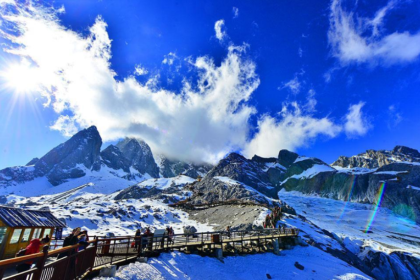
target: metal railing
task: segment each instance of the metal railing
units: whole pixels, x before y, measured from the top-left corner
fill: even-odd
[[[164,251],[184,248],[205,246],[206,245],[214,248],[223,244],[248,241],[255,241],[258,243],[263,240],[298,236],[299,229],[286,228],[284,229],[272,229],[241,231],[222,231],[167,235],[155,235],[136,237],[131,236],[115,237],[111,238],[97,237],[93,240],[89,241],[89,245],[82,250],[79,250],[81,245],[76,245],[48,251],[48,246],[43,247],[43,252],[26,256],[9,259],[0,261],[0,279],[11,280],[52,280],[75,279],[80,277],[90,272],[95,268],[108,264],[115,264],[132,260],[140,256],[148,255]],[[16,266],[24,263],[36,264],[30,269],[17,274],[14,270]]]

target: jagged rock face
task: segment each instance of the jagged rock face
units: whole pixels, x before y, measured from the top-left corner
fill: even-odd
[[[275,188],[271,184],[270,180],[266,172],[263,171],[260,163],[249,160],[240,155],[235,153],[232,153],[223,159],[211,170],[198,185],[207,185],[206,188],[211,189],[214,183],[211,178],[218,176],[227,177],[240,182],[253,188],[258,191],[271,197],[277,197]]]
[[[34,173],[35,169],[34,170],[33,166],[28,167],[24,166],[26,167],[11,167],[0,170],[0,186],[8,186],[14,183],[14,182],[19,183],[23,183],[27,181],[33,180],[35,177]]]
[[[296,160],[288,166],[285,176],[286,178],[291,176],[300,174],[306,170],[307,170],[315,165],[323,165],[328,166],[327,164],[320,160],[316,158],[307,158],[307,159],[296,161]]]
[[[161,176],[165,178],[169,178],[177,176],[182,174],[188,176],[192,178],[196,178],[199,176],[203,177],[212,167],[211,165],[207,164],[193,164],[175,160],[171,160],[163,156],[160,156],[160,164],[159,164]]]
[[[377,203],[377,196],[382,182],[387,182],[381,204],[382,207],[386,207],[399,214],[403,215],[420,223],[420,190],[415,186],[420,186],[420,165],[416,165],[401,163],[394,163],[389,165],[384,166],[373,172],[361,174],[355,174],[335,171],[325,172],[321,172],[310,178],[289,178],[280,186],[289,191],[299,191],[305,193],[315,193],[325,197],[341,200],[366,203]]]
[[[414,257],[407,253],[399,252],[394,252],[388,255],[382,252],[377,252],[369,251],[367,257],[363,259],[365,263],[371,270],[371,274],[378,279],[388,279],[393,280],[404,279],[411,280],[420,279],[420,267],[419,269],[420,260]]]
[[[278,157],[278,163],[287,168],[292,164],[293,164],[296,159],[298,158],[298,154],[282,149],[284,150],[280,150]]]
[[[119,148],[113,145],[110,145],[100,153],[102,160],[103,163],[109,167],[113,169],[117,170],[121,169],[128,173],[130,172],[130,161],[124,157]]]
[[[152,177],[156,178],[159,177],[159,168],[154,160],[152,152],[150,148],[144,141],[132,138],[127,138],[120,142],[116,145],[119,149],[125,158],[129,161],[131,166],[142,174],[148,173]]]
[[[29,166],[34,165],[39,161],[39,158],[36,157],[34,158],[25,165],[25,166]]]
[[[209,178],[194,185],[193,194],[191,197],[191,202],[194,204],[202,204],[223,202],[227,201],[238,200],[246,202],[251,202],[259,204],[269,204],[269,200],[264,196],[257,193],[251,190],[242,184],[238,182],[237,184],[227,184],[222,181],[218,180],[214,178]]]
[[[46,176],[52,185],[57,185],[66,181],[66,179],[81,177],[85,175],[84,171],[76,165],[82,165],[89,169],[95,169],[99,166],[96,164],[99,160],[100,148],[102,144],[102,140],[95,126],[90,127],[90,128],[80,131],[63,144],[61,144],[49,152],[36,162],[35,167],[35,177]]]
[[[338,160],[333,163],[332,162],[332,166],[338,166],[346,168],[350,168],[359,167],[372,169],[396,162],[420,162],[420,154],[417,150],[403,146],[397,146],[391,151],[386,151],[382,150],[378,151],[372,150],[368,150],[364,153],[358,155],[350,157],[340,156]]]

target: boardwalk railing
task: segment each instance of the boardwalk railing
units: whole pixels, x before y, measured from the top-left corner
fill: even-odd
[[[278,239],[298,236],[298,230],[287,228],[285,229],[271,229],[244,231],[237,231],[225,232],[227,231],[184,234],[176,234],[172,236],[162,235],[156,235],[137,237],[130,236],[109,238],[97,237],[93,240],[88,242],[90,244],[84,249],[79,249],[80,245],[71,246],[49,251],[47,246],[43,247],[43,252],[26,256],[9,259],[0,261],[0,279],[11,280],[49,280],[76,279],[90,272],[94,269],[107,264],[116,264],[133,260],[140,256],[151,255],[165,251],[177,249],[187,249],[193,247],[223,248],[223,244],[230,243],[259,242],[269,239]],[[35,264],[32,268],[18,274],[15,270],[16,266],[25,263]]]

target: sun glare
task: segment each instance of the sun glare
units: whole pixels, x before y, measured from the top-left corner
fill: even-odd
[[[21,94],[28,94],[36,91],[39,85],[39,81],[36,69],[26,60],[22,60],[21,62],[17,63],[11,64],[3,70],[1,71],[0,75],[3,81],[4,85],[8,90],[12,90],[16,93]]]

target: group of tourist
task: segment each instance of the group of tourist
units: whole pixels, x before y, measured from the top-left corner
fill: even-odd
[[[263,223],[263,227],[266,228],[276,228],[276,225],[278,221],[282,218],[282,210],[279,206],[275,206],[271,214],[267,214],[264,222]]]
[[[86,230],[82,231],[79,226],[72,231],[70,235],[65,238],[63,243],[63,247],[71,246],[79,244],[78,248],[75,249],[75,252],[85,249],[89,244],[88,242],[89,240],[88,234]],[[43,239],[36,238],[31,240],[29,245],[25,248],[23,248],[16,253],[16,257],[19,257],[38,253],[42,250],[43,246],[48,245],[51,239],[48,234]],[[23,263],[16,266],[16,269],[19,273],[30,269],[33,264],[33,261],[30,261]],[[57,258],[59,259],[69,255],[70,251],[64,252],[59,254]]]
[[[149,238],[154,236],[154,232],[153,234],[148,226],[145,229],[143,233],[141,228],[141,227],[135,231],[135,240],[131,246],[138,250],[140,245],[143,250],[148,244],[151,244],[152,238]],[[173,243],[174,233],[172,226],[167,226],[163,234],[161,241],[163,243],[167,239],[168,243]]]

